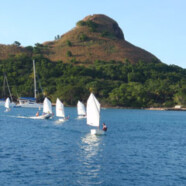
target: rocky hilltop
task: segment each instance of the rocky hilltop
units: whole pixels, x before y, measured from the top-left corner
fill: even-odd
[[[140,60],[147,62],[154,60],[159,61],[155,56],[148,52],[140,48],[133,45],[124,39],[124,35],[121,29],[118,25],[117,22],[107,16],[100,14],[92,15],[85,17],[82,21],[77,22],[76,27],[71,30],[65,34],[61,36],[61,38],[57,40],[52,42],[47,42],[43,44],[48,47],[48,52],[47,57],[54,61],[62,60],[62,61],[66,62],[69,60],[73,59],[81,62],[90,63],[96,60],[101,60],[108,61],[112,60],[125,62],[127,60],[132,63],[136,63]]]
[[[36,51],[53,61],[73,62],[74,61],[86,64],[91,64],[96,60],[111,61],[111,60],[124,62],[128,61],[132,63],[136,63],[140,60],[145,61],[143,62],[159,61],[154,55],[140,48],[135,46],[129,42],[125,40],[124,34],[116,21],[112,19],[105,15],[99,14],[94,15],[90,15],[81,20],[77,22],[75,27],[71,30],[53,41],[46,42],[40,45],[39,46],[39,50],[33,50],[33,56],[35,51]],[[0,59],[5,59],[8,55],[12,54],[23,53],[28,53],[25,49],[20,47],[16,47],[1,45],[0,50],[2,46],[3,50],[0,54]]]

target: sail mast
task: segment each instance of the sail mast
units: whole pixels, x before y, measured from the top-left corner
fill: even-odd
[[[35,60],[33,60],[33,65],[34,79],[34,98],[36,99],[37,98],[37,94],[36,81],[36,75],[35,64]]]
[[[5,80],[7,84],[7,86],[11,100],[13,102],[12,94],[11,93],[8,82],[7,76],[5,74]]]
[[[8,92],[10,96],[11,101],[13,102],[12,93],[11,95],[10,88],[8,82],[8,80],[5,73],[4,74],[4,89],[3,87],[4,91],[4,95],[5,93],[5,83],[6,83],[8,90]]]
[[[5,87],[6,83],[5,76],[5,72],[4,75],[3,86],[2,97],[5,97]]]

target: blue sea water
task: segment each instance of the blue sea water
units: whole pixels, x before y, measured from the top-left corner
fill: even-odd
[[[152,186],[165,186],[186,185],[186,112],[166,111],[133,110],[121,109],[101,109],[101,122],[105,122],[108,127],[107,135],[99,136],[90,135],[91,126],[86,125],[86,119],[76,120],[77,115],[76,108],[71,107],[66,109],[66,113],[70,115],[70,120],[64,123],[58,123],[56,117],[50,120],[38,120],[30,119],[29,116],[34,116],[38,109],[17,108],[5,113],[2,106],[0,109],[0,186],[13,185],[13,186],[22,185],[49,185],[53,186],[58,185],[80,185],[123,186],[141,186],[145,185]]]

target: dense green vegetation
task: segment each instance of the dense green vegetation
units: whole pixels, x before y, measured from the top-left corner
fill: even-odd
[[[74,62],[64,63],[60,61],[54,63],[39,55],[35,58],[36,64],[36,69],[39,85],[38,83],[39,102],[43,99],[42,95],[48,96],[54,103],[58,96],[66,105],[75,105],[78,100],[86,101],[91,91],[94,92],[98,99],[101,101],[102,105],[109,106],[138,107],[165,106],[173,106],[177,104],[186,105],[186,70],[174,65],[167,65],[162,63],[154,62],[145,63],[140,60],[135,66],[127,62],[124,64],[120,62],[110,61],[111,62],[97,61],[86,67]],[[0,84],[3,85],[3,73],[6,73],[12,93],[15,99],[20,96],[33,96],[33,77],[32,58],[24,55],[18,55],[7,58],[9,59],[0,61]],[[0,97],[3,97],[3,88],[1,85],[0,92]]]

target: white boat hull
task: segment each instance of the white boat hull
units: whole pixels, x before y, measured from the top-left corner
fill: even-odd
[[[94,135],[104,135],[105,133],[105,131],[98,129],[91,129],[91,134]]]
[[[44,107],[43,106],[42,104],[34,103],[29,103],[25,104],[19,104],[15,105],[15,107],[19,107],[28,108],[36,108],[40,109]]]
[[[63,118],[61,118],[57,121],[64,122],[68,120],[69,119]]]
[[[33,119],[48,119],[52,118],[53,114],[49,113],[51,114],[46,114],[39,116],[35,116],[29,118]]]
[[[10,108],[6,108],[5,112],[9,112],[10,110]]]
[[[80,115],[76,118],[79,119],[85,119],[86,117],[87,116],[82,116]]]

